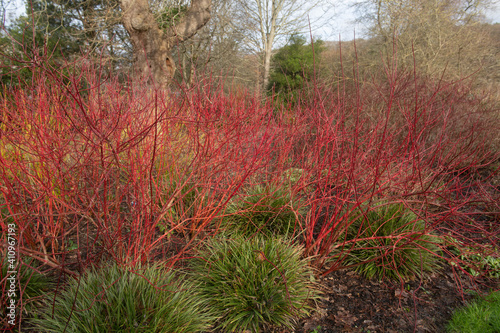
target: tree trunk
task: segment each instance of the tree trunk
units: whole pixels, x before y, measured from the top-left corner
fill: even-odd
[[[169,54],[173,46],[191,37],[210,20],[211,0],[192,0],[190,8],[177,24],[165,31],[161,30],[154,16],[150,10],[148,0],[120,0],[123,17],[123,24],[130,36],[134,54],[134,74],[141,78],[147,78],[155,84],[163,87],[167,85],[175,72],[175,65]]]
[[[267,40],[266,45],[264,52],[264,69],[263,84],[263,88],[265,92],[268,88],[270,72],[271,63],[272,51],[272,42],[268,41]]]
[[[283,0],[278,1],[271,1],[271,11],[270,16],[271,18],[269,22],[263,22],[261,19],[260,22],[261,36],[264,49],[264,61],[263,84],[263,89],[265,92],[268,88],[268,85],[270,72],[272,53],[272,49],[276,33],[276,30],[278,14],[283,8]],[[269,3],[265,4],[258,1],[259,15],[260,13],[261,18],[267,10]]]

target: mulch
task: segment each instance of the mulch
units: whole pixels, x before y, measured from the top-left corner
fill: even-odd
[[[460,272],[455,272],[448,266],[438,273],[422,281],[414,281],[403,283],[369,280],[352,271],[340,270],[319,278],[319,284],[323,294],[316,311],[311,317],[301,321],[296,333],[325,332],[385,332],[389,333],[404,332],[445,332],[447,323],[451,319],[453,311],[475,297],[476,293],[498,289],[499,281],[472,281],[470,277]]]

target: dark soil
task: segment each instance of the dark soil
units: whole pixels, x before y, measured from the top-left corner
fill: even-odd
[[[351,270],[339,270],[318,279],[318,288],[322,291],[322,295],[312,316],[299,322],[294,333],[346,332],[397,333],[404,332],[444,332],[454,310],[464,305],[466,301],[471,300],[479,292],[486,292],[499,289],[499,280],[489,281],[472,281],[466,274],[459,272],[454,272],[451,266],[446,266],[440,272],[422,281],[412,281],[404,283],[381,281],[375,279],[369,280]],[[161,253],[157,253],[157,259],[171,257],[186,246],[184,238],[172,237]],[[36,328],[23,324],[23,331],[32,332],[37,332]],[[281,333],[292,333],[288,331],[277,331]]]
[[[402,284],[391,282],[382,282],[375,280],[368,280],[353,271],[341,270],[320,278],[320,286],[324,294],[316,312],[312,317],[302,321],[296,331],[301,333],[322,332],[445,332],[447,323],[451,318],[454,309],[464,305],[464,302],[473,298],[477,291],[483,292],[498,288],[498,281],[485,283],[475,283],[462,273],[455,274],[449,266],[448,268],[424,281],[415,281]]]
[[[301,320],[295,329],[294,333],[359,332],[399,333],[410,332],[444,332],[454,310],[462,306],[475,297],[477,292],[484,293],[493,290],[498,290],[500,286],[499,280],[487,281],[474,281],[464,273],[453,270],[451,266],[445,264],[441,271],[422,281],[412,281],[404,283],[367,279],[352,270],[339,270],[325,276],[318,277],[318,288],[323,292],[311,317]],[[151,255],[153,260],[167,260],[184,253],[180,259],[188,255],[184,252],[188,243],[185,237],[172,236]],[[68,269],[74,272],[82,272],[87,265],[77,264],[85,261],[94,262],[98,258],[105,260],[106,256],[98,251],[90,252],[82,251],[79,256],[72,252],[66,257]],[[23,323],[23,331],[37,333],[37,329]],[[292,333],[286,330],[279,333]]]
[[[352,270],[339,270],[325,276],[318,276],[318,288],[323,292],[312,317],[301,320],[294,332],[298,333],[345,332],[377,332],[381,333],[426,332],[444,332],[454,310],[464,305],[476,296],[478,292],[483,293],[500,288],[500,280],[486,281],[474,281],[467,275],[445,264],[444,269],[422,281],[417,280],[404,283],[387,281],[369,280]],[[187,242],[186,238],[173,236],[153,255],[154,260],[164,260],[174,257],[186,249]],[[291,333],[285,330],[279,333]]]
[[[499,290],[500,280],[472,280],[470,276],[445,264],[442,270],[423,281],[415,281],[404,283],[369,280],[350,270],[339,270],[319,279],[319,284],[323,294],[316,311],[311,317],[301,321],[295,332],[299,333],[342,332],[385,332],[389,333],[402,332],[446,332],[446,326],[451,318],[454,310],[465,305],[479,293],[484,294],[494,290]],[[482,214],[471,214],[481,229],[497,236],[499,223],[498,204],[500,185],[500,178],[497,173],[488,183],[492,186],[486,190],[493,199],[488,203],[493,206],[483,211],[484,207],[463,207],[470,212],[478,211]],[[471,239],[481,239],[484,235],[475,233],[472,227],[467,237]],[[478,174],[477,177],[488,178],[490,174]],[[454,230],[454,226],[450,225],[448,230]],[[464,230],[458,230],[459,234],[463,234]]]

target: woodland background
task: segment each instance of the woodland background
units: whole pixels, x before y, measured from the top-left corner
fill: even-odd
[[[411,331],[425,324],[428,332],[444,328],[458,299],[466,300],[468,291],[483,292],[498,289],[500,217],[500,24],[488,24],[485,14],[497,2],[485,0],[362,0],[352,5],[358,21],[367,28],[358,39],[343,42],[315,36],[316,30],[335,21],[335,2],[290,0],[193,0],[186,2],[131,0],[35,0],[25,3],[27,14],[4,22],[0,35],[0,255],[2,261],[0,319],[7,327],[8,267],[18,273],[15,327],[21,331],[43,327],[48,331],[82,331],[197,332],[215,329],[231,331],[293,329],[300,320],[314,313],[313,323],[342,331],[363,325],[364,329]],[[352,296],[361,288],[373,297],[371,304]],[[168,60],[174,60],[176,72],[170,77],[164,69]],[[326,295],[320,301],[319,283]],[[302,321],[304,332],[314,330]]]

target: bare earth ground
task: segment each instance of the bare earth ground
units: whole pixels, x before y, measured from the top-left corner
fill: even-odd
[[[376,280],[368,280],[353,271],[344,270],[336,271],[320,279],[319,284],[324,294],[318,310],[312,317],[301,321],[299,327],[296,332],[301,333],[340,332],[369,332],[373,333],[418,332],[446,332],[446,326],[450,319],[454,310],[464,305],[469,300],[473,299],[479,292],[483,293],[500,289],[500,280],[479,280],[474,282],[464,273],[455,270],[446,263],[440,272],[423,281],[415,281],[403,284],[396,282],[380,282]],[[500,178],[497,173],[490,181],[492,198],[497,198],[500,191]],[[491,223],[490,228],[498,229],[498,218]],[[492,217],[478,215],[476,219],[487,220]]]
[[[368,280],[352,270],[338,270],[324,277],[318,277],[318,287],[323,293],[316,310],[311,317],[301,320],[296,328],[295,333],[363,332],[382,333],[430,332],[434,333],[445,332],[447,323],[451,318],[453,311],[475,297],[477,291],[486,292],[500,289],[500,280],[481,280],[474,282],[466,275],[458,270],[454,272],[451,266],[444,264],[443,268],[437,273],[422,281],[417,280],[402,284],[398,282],[379,281],[375,279]],[[182,248],[183,240],[172,238],[167,252],[174,252]],[[290,333],[286,330],[276,332],[285,333]],[[165,253],[161,256],[169,255]]]
[[[476,291],[486,292],[492,290],[498,290],[500,286],[499,280],[473,282],[464,274],[458,272],[454,273],[451,266],[444,266],[440,272],[423,281],[413,281],[402,284],[395,282],[379,281],[375,279],[369,280],[351,270],[338,270],[324,277],[318,277],[318,286],[323,294],[312,316],[299,322],[294,332],[299,333],[355,332],[388,333],[423,332],[445,332],[446,323],[450,320],[453,310],[464,305],[464,301],[471,300],[474,296]],[[185,240],[173,236],[161,257],[167,257],[181,249],[185,244]],[[23,325],[23,331],[32,332],[39,332],[29,325]],[[276,331],[282,333],[292,333],[288,330]],[[457,285],[461,285],[461,290],[457,289]]]
[[[380,282],[376,280],[367,280],[355,272],[343,270],[334,272],[320,279],[320,284],[324,294],[318,310],[312,317],[302,321],[296,331],[301,333],[318,332],[381,332],[393,333],[400,332],[445,332],[447,323],[451,318],[453,310],[463,305],[465,300],[473,299],[474,290],[485,291],[498,288],[498,281],[481,284],[474,284],[463,274],[454,277],[452,269],[448,266],[439,273],[422,282],[416,281],[402,284],[391,282]],[[457,282],[462,286],[462,293],[457,288]]]

